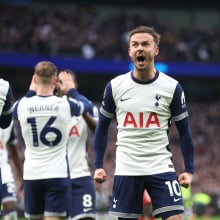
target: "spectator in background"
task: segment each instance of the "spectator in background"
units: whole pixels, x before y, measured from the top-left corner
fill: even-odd
[[[209,220],[214,211],[211,205],[212,203],[212,199],[207,193],[203,192],[198,192],[194,194],[192,198],[193,204],[193,212],[194,216],[193,219],[197,219],[195,218],[200,217],[204,220]]]
[[[178,25],[175,21],[175,28],[170,24],[166,25],[159,21],[158,16],[159,13],[126,13],[126,7],[123,7],[123,11],[116,12],[113,17],[106,6],[106,16],[103,16],[99,13],[102,8],[92,3],[91,8],[83,4],[78,5],[71,2],[71,6],[62,4],[62,8],[67,8],[64,10],[57,8],[52,9],[49,13],[43,13],[48,10],[47,6],[37,8],[30,3],[28,7],[22,6],[1,6],[0,11],[1,30],[0,31],[0,51],[17,52],[46,55],[51,56],[65,56],[82,57],[86,59],[99,58],[103,58],[119,60],[127,59],[127,36],[128,31],[139,24],[152,24],[159,29],[164,36],[160,47],[164,49],[156,59],[160,61],[211,62],[219,62],[220,35],[218,26],[211,30],[204,28],[188,27],[184,25]],[[136,9],[142,11],[142,9],[135,5]],[[18,21],[16,17],[23,17]]]

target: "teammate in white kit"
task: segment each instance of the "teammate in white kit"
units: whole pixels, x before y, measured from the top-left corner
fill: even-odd
[[[5,79],[0,79],[0,128],[4,129],[8,127],[10,125],[12,118],[12,114],[13,96],[12,89],[8,81],[4,80]],[[1,170],[2,156],[2,152],[0,152],[0,193],[1,191],[2,183]],[[1,198],[1,194],[0,196]]]
[[[10,154],[10,156],[15,167],[17,171],[17,175],[18,179],[22,187],[23,178],[22,169],[23,169],[20,157],[17,148],[17,142],[16,133],[13,124],[13,122],[11,122],[10,126],[5,129],[0,129],[0,149],[2,152],[2,180],[1,201],[3,209],[2,210],[2,216],[1,216],[3,220],[16,220],[17,218],[17,200],[18,202],[17,194],[17,190],[15,180],[14,175],[12,171],[11,164],[9,163],[9,159],[8,154]]]
[[[12,112],[13,98],[13,94],[12,89],[8,81],[5,80],[0,78],[0,128],[6,128],[10,125],[12,118]]]
[[[15,104],[13,115],[20,123],[22,135],[25,143],[25,155],[23,176],[24,180],[24,195],[25,217],[31,219],[47,219],[54,220],[61,219],[68,216],[69,188],[69,182],[67,158],[67,143],[70,126],[70,122],[73,115],[78,116],[91,110],[92,106],[86,98],[82,101],[75,101],[78,99],[77,92],[74,93],[75,100],[71,99],[66,96],[60,97],[55,96],[54,92],[57,82],[57,68],[52,62],[42,61],[36,65],[30,89],[36,91],[36,95],[32,90],[28,93]],[[68,86],[70,82],[62,77],[62,89],[71,92]],[[83,96],[78,93],[79,97]]]
[[[154,58],[159,52],[160,35],[151,27],[141,26],[132,30],[129,35],[129,47],[128,52],[130,57],[134,64],[134,70],[114,78],[107,84],[100,110],[100,114],[94,138],[95,162],[95,169],[94,178],[97,182],[101,183],[105,181],[107,177],[103,165],[103,160],[108,138],[108,129],[111,119],[116,115],[118,133],[117,134],[116,164],[112,200],[110,207],[109,214],[118,216],[118,219],[136,219],[141,215],[142,207],[142,196],[145,188],[146,188],[152,200],[153,212],[154,217],[161,217],[162,219],[177,220],[183,219],[183,214],[184,210],[181,192],[180,185],[188,187],[192,180],[194,171],[194,148],[184,94],[182,87],[176,80],[155,69],[154,64]],[[169,144],[168,131],[171,124],[171,119],[174,119],[179,134],[182,153],[184,159],[185,169],[178,177],[174,168],[171,152],[169,148]]]
[[[87,146],[88,128],[90,128],[92,132],[94,132],[98,119],[98,110],[96,106],[93,106],[92,112],[84,114],[83,116],[73,116],[71,122],[70,121],[71,127],[69,134],[68,147],[68,156],[70,173],[71,185],[71,196],[72,202],[70,206],[70,212],[71,220],[91,220],[95,219],[95,191],[93,179],[90,171],[87,152]],[[61,70],[59,75],[65,74],[73,84],[72,87],[77,89],[78,86],[75,73],[71,70],[67,69]],[[58,87],[59,95],[64,95],[62,91]],[[61,79],[57,81],[62,81]]]

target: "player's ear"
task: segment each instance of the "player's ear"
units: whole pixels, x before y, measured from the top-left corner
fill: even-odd
[[[154,55],[157,56],[159,53],[159,49],[158,45],[155,49]]]
[[[128,49],[128,53],[131,58],[130,51],[130,46]]]
[[[57,83],[58,77],[56,76],[55,75],[53,79],[53,83],[56,87]]]
[[[35,84],[37,83],[37,78],[36,74],[34,74],[32,79]]]

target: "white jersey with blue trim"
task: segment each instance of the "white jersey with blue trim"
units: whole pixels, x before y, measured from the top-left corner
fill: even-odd
[[[17,139],[10,140],[11,135],[13,127],[13,123],[11,122],[10,126],[5,129],[1,129],[0,127],[0,139],[1,147],[0,149],[2,153],[2,161],[1,168],[2,182],[3,184],[9,182],[14,182],[14,178],[13,173],[11,167],[10,163],[9,165],[8,155],[7,144],[9,141],[14,143],[16,144]]]
[[[111,80],[112,95],[115,105],[115,112],[116,116],[118,133],[117,135],[116,164],[115,175],[130,175],[134,176],[141,175],[149,175],[167,172],[174,172],[174,166],[171,158],[172,156],[169,147],[168,130],[170,125],[171,117],[175,114],[175,120],[180,120],[188,116],[185,104],[184,94],[182,90],[178,98],[178,103],[182,107],[176,108],[175,112],[172,111],[171,106],[178,83],[176,80],[160,72],[157,72],[155,78],[153,80],[146,82],[138,81],[132,76],[132,72],[118,76]],[[113,115],[112,108],[109,112],[104,99],[100,112],[107,117],[112,117]]]
[[[69,102],[66,96],[61,97],[53,96],[49,96],[45,97],[36,95],[32,97],[23,97],[18,103],[14,111],[15,118],[17,117],[20,123],[22,135],[23,136],[26,148],[25,147],[24,176],[25,180],[43,179],[56,178],[64,178],[68,177],[67,158],[67,143],[70,127],[70,123],[72,116]]]
[[[0,114],[1,116],[2,112],[5,102],[6,98],[9,88],[9,82],[2,79],[0,79]]]
[[[0,115],[3,114],[3,108],[5,104],[6,97],[9,89],[9,82],[5,80],[1,79],[0,80]],[[1,168],[2,158],[2,150],[0,150],[0,166]]]
[[[91,176],[89,165],[89,159],[87,153],[87,147],[88,128],[87,124],[82,116],[77,116],[79,117],[73,116],[71,122],[71,128],[69,133],[68,148],[68,158],[70,170],[70,175],[71,179],[87,176]],[[93,109],[93,114],[92,116],[94,120],[98,121],[98,110],[96,106],[94,106]]]

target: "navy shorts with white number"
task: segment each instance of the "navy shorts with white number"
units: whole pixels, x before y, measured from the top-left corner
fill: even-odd
[[[109,214],[119,216],[117,217],[132,218],[137,218],[141,215],[143,206],[142,201],[144,189],[146,188],[152,200],[153,212],[154,217],[161,217],[164,219],[172,215],[183,213],[184,209],[181,192],[176,173],[170,172],[161,174],[146,176],[115,176],[114,179],[113,193],[112,200],[112,204],[110,205]]]
[[[82,218],[91,217],[95,218],[95,193],[94,184],[92,179],[91,176],[84,176],[86,177],[74,178],[76,179],[71,179],[71,202],[70,210],[71,220]]]
[[[9,201],[15,201],[15,202],[17,201],[17,197],[16,188],[15,182],[8,182],[4,184],[2,184],[1,193],[1,203],[5,203]]]
[[[24,192],[25,218],[38,218],[44,216],[57,216],[64,217],[68,216],[69,200],[68,194],[70,186],[70,182],[69,178],[59,178],[55,179],[51,179],[33,180],[24,180]]]

